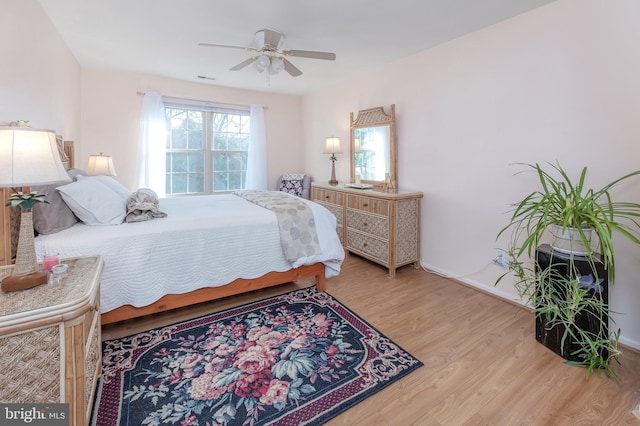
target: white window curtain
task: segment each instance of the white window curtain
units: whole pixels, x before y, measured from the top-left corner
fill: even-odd
[[[156,92],[146,92],[143,100],[141,124],[137,163],[136,182],[136,189],[141,188],[149,188],[156,192],[159,198],[166,196],[166,123],[164,103],[161,95]]]
[[[261,105],[250,105],[250,137],[248,150],[247,167],[247,172],[245,189],[254,190],[267,190],[267,167],[266,144],[266,130],[264,114],[264,107]]]

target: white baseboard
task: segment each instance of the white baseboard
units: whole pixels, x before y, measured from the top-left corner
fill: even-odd
[[[502,291],[492,286],[488,286],[485,284],[470,279],[466,276],[456,276],[439,268],[420,262],[421,266],[428,271],[432,271],[441,276],[455,280],[473,287],[486,293],[489,293],[507,301],[525,306],[525,303],[517,297]],[[640,351],[640,342],[627,338],[622,334],[619,339],[619,343],[627,347]]]

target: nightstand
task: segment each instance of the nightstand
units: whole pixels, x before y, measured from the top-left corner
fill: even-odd
[[[20,291],[0,293],[0,403],[69,403],[70,425],[88,425],[97,380],[101,372],[101,332],[99,302],[99,287],[103,264],[101,256],[89,256],[61,260],[69,268],[56,282]],[[12,266],[0,267],[0,280],[10,274]]]

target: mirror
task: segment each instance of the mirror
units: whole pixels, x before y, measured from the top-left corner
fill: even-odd
[[[397,188],[395,120],[395,105],[391,104],[390,114],[385,113],[383,106],[359,111],[354,121],[354,112],[350,115],[351,127],[351,182],[357,184],[369,184],[375,187]]]

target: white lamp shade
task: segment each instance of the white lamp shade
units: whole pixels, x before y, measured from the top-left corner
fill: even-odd
[[[90,155],[86,171],[90,175],[95,175],[116,176],[116,174],[112,159],[112,157],[101,153],[98,155]]]
[[[329,154],[341,153],[340,140],[338,137],[327,137],[325,141],[325,148],[324,153]]]
[[[274,73],[278,73],[284,69],[284,61],[280,58],[276,57],[272,59],[271,64],[271,68]]]
[[[55,135],[53,131],[18,127],[5,127],[0,129],[0,186],[12,187],[16,186],[43,185],[70,180],[61,160]]]
[[[256,66],[258,70],[263,71],[268,68],[270,64],[270,60],[268,56],[264,55],[261,55],[256,62]]]
[[[361,149],[360,139],[358,138],[354,138],[354,152],[358,153],[363,151]]]

